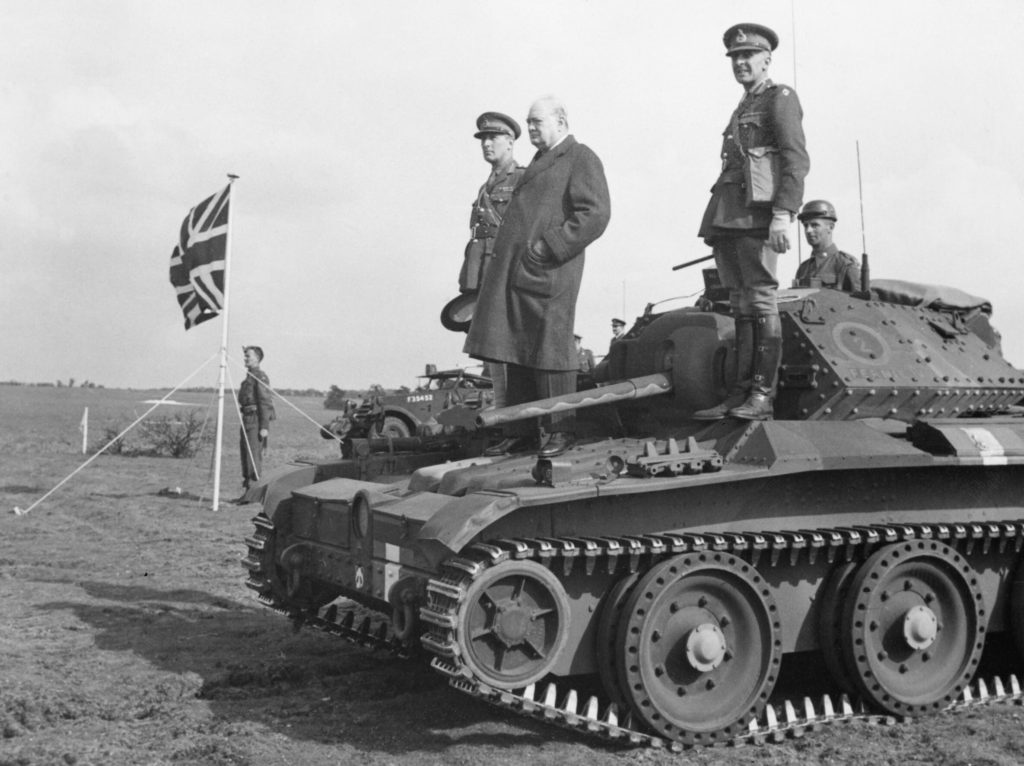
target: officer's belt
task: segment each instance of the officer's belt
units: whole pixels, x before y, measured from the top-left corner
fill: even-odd
[[[485,239],[495,237],[497,230],[497,226],[486,224],[475,224],[471,230],[473,238],[478,239]]]
[[[258,412],[258,408],[257,405],[245,405],[241,407],[242,414],[254,414]]]

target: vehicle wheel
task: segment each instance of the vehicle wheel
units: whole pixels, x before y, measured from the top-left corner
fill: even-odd
[[[568,638],[569,600],[561,583],[547,568],[530,561],[506,561],[484,571],[469,587],[457,619],[457,640],[464,663],[482,680],[495,688],[512,689],[524,687],[547,674],[558,658]]]
[[[411,436],[411,430],[405,421],[396,416],[386,416],[380,428],[381,435],[385,437],[398,438],[405,438]]]
[[[750,721],[760,716],[777,679],[782,653],[779,615],[769,586],[752,565],[730,554],[705,552],[681,555],[653,567],[636,585],[624,609],[617,636],[620,681],[634,712],[659,734],[686,744],[709,744],[731,739],[745,731]]]
[[[617,667],[617,654],[615,650],[616,638],[623,608],[639,578],[640,573],[632,573],[616,582],[605,598],[598,619],[595,651],[599,677],[603,687],[612,702],[623,707],[627,703],[619,685]]]
[[[852,697],[858,694],[852,678],[852,674],[843,657],[843,637],[842,622],[843,608],[847,601],[853,576],[861,562],[846,562],[837,565],[831,572],[818,597],[820,604],[818,628],[818,638],[825,665],[830,675],[843,691]]]
[[[910,715],[941,710],[956,700],[972,678],[982,654],[987,619],[976,572],[960,554],[941,542],[919,540],[885,546],[866,560],[853,579],[843,616],[844,658],[862,695],[881,709],[894,715]]]

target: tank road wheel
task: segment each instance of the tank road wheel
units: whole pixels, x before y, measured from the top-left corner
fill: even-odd
[[[656,565],[638,582],[623,611],[618,636],[620,681],[634,712],[663,736],[689,744],[709,744],[738,736],[761,713],[776,682],[781,659],[780,618],[769,586],[752,565],[730,554],[708,552],[681,555]]]
[[[960,554],[940,542],[919,540],[885,546],[866,560],[853,579],[843,617],[844,653],[847,666],[854,670],[853,681],[864,697],[886,712],[898,715],[910,715],[942,709],[957,699],[974,674],[983,650],[986,615],[976,573]]]
[[[497,688],[510,689],[523,687],[548,674],[568,639],[569,600],[561,583],[548,569],[532,561],[506,561],[488,569],[470,585],[457,618],[457,639],[463,661],[482,682]]]
[[[843,691],[852,697],[858,694],[852,679],[853,675],[843,656],[844,634],[842,628],[843,607],[846,603],[854,573],[861,562],[846,562],[838,565],[832,570],[819,596],[820,606],[818,628],[818,638],[825,665],[830,675]]]
[[[612,702],[620,706],[627,704],[619,685],[617,667],[616,638],[621,617],[624,606],[640,576],[639,572],[628,575],[617,581],[604,599],[598,619],[595,652],[599,675],[602,685]]]

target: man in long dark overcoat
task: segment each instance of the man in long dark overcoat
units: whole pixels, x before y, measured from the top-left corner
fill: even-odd
[[[610,199],[602,165],[596,154],[569,134],[566,111],[558,100],[548,97],[533,103],[527,121],[530,141],[539,149],[517,185],[500,227],[494,247],[494,261],[481,289],[464,350],[471,356],[489,362],[506,362],[508,374],[506,404],[510,405],[573,392],[576,388],[577,357],[574,342],[575,308],[584,266],[584,248],[603,234],[610,217]],[[543,457],[557,456],[574,443],[574,415],[570,412],[550,414],[543,425],[549,436],[539,454]],[[491,455],[530,449],[536,444],[536,430],[528,423],[513,423],[504,440],[487,451]]]

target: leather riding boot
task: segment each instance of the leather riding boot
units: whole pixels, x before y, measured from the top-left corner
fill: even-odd
[[[782,348],[781,322],[778,315],[760,315],[756,318],[755,341],[752,384],[749,396],[745,403],[729,411],[729,416],[747,420],[763,420],[771,418],[773,413],[773,399],[775,394]]]
[[[752,385],[752,372],[754,352],[754,334],[755,316],[739,316],[735,319],[736,375],[725,400],[714,407],[694,412],[690,418],[698,420],[719,420],[725,418],[729,411],[743,403],[748,395]]]

